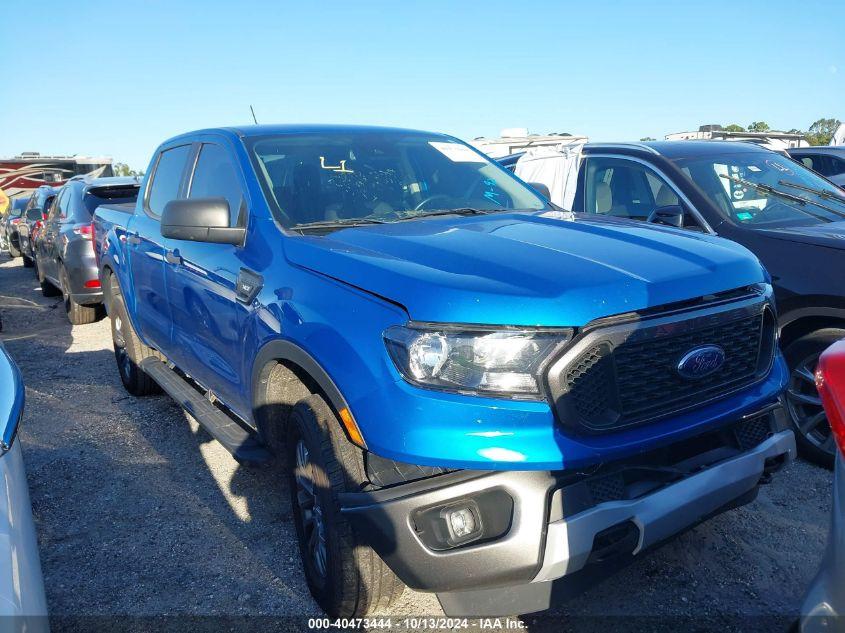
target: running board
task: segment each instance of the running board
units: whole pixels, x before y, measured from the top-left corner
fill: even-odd
[[[258,440],[255,434],[248,431],[202,396],[178,374],[157,358],[149,357],[140,362],[141,369],[151,377],[158,385],[204,427],[206,431],[228,450],[239,463],[260,464],[268,462],[272,459],[272,454],[267,447]]]

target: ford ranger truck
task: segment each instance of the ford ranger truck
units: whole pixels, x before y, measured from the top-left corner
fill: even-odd
[[[121,380],[133,396],[166,391],[244,465],[284,458],[305,578],[317,603],[331,616],[361,616],[386,607],[407,587],[436,594],[448,615],[506,615],[540,611],[581,586],[595,569],[605,572],[720,511],[746,503],[796,451],[780,400],[788,375],[776,345],[776,318],[770,279],[749,250],[718,237],[603,217],[572,218],[544,201],[535,190],[472,148],[450,136],[409,130],[334,126],[259,126],[198,131],[167,140],[154,153],[136,207],[100,206],[94,216],[94,240]]]

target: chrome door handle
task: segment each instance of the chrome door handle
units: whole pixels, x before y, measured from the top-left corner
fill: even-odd
[[[183,260],[177,251],[167,250],[165,253],[165,259],[167,263],[174,264],[181,264]]]

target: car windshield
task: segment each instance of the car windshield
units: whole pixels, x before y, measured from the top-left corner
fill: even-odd
[[[817,224],[845,220],[845,192],[789,158],[773,152],[737,152],[689,159],[681,159],[674,161],[715,204],[728,219],[737,224],[764,227]]]
[[[537,195],[496,164],[466,145],[449,137],[416,133],[360,131],[326,134],[277,135],[245,139],[267,199],[281,224],[295,229],[332,227],[407,220],[430,215],[454,213],[471,214],[513,209],[526,210],[548,209],[548,205]]]

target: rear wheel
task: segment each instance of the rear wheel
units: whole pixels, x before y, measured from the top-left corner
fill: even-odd
[[[110,306],[109,311],[115,358],[121,380],[126,390],[134,396],[143,396],[161,392],[159,387],[140,367],[141,361],[148,357],[156,356],[155,351],[140,342],[128,318],[125,303],[116,280],[111,276],[108,282],[110,286]]]
[[[61,291],[66,313],[70,322],[75,325],[89,324],[98,320],[98,311],[97,306],[87,306],[77,303],[73,298],[70,292],[70,285],[67,271],[62,267],[60,271]]]
[[[347,440],[335,415],[323,398],[312,394],[295,405],[289,420],[286,447],[293,511],[302,561],[310,592],[322,609],[332,617],[361,617],[389,605],[402,594],[404,586],[373,549],[357,541],[351,526],[341,514],[337,495],[342,492],[359,490],[362,483],[366,481],[362,451]]]
[[[836,328],[826,328],[806,335],[793,341],[783,351],[790,370],[790,379],[787,394],[787,406],[793,425],[800,454],[806,459],[828,468],[833,468],[836,451],[836,443],[815,384],[814,375],[820,354],[833,343],[845,337],[845,330]]]
[[[48,297],[57,296],[60,292],[44,275],[36,255],[35,262],[35,270],[43,296]]]

